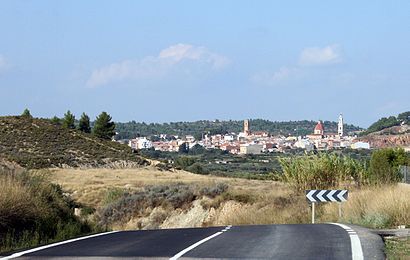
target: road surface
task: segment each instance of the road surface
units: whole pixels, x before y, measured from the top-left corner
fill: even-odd
[[[175,229],[136,231],[125,231],[100,234],[90,237],[59,243],[14,254],[5,259],[17,258],[22,259],[77,259],[85,257],[97,259],[126,258],[159,258],[163,259],[194,258],[214,258],[273,259],[363,259],[359,239],[354,243],[356,233],[348,227],[331,224],[301,224],[299,225],[266,225]]]

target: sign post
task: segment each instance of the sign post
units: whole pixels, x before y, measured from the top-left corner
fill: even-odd
[[[316,223],[315,222],[315,203],[320,202],[339,202],[339,219],[341,219],[342,215],[342,202],[346,202],[348,197],[348,190],[306,190],[306,197],[311,204],[312,204],[312,224]]]
[[[311,205],[312,209],[312,224],[316,223],[315,222],[315,202],[310,203],[313,205]]]

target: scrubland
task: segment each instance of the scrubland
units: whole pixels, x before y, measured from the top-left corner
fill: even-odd
[[[306,199],[303,191],[295,191],[291,185],[280,182],[239,179],[198,175],[182,171],[171,172],[158,170],[152,167],[136,169],[111,170],[103,169],[82,170],[74,169],[58,169],[52,170],[50,177],[52,181],[61,184],[64,190],[68,191],[74,199],[85,205],[97,209],[94,215],[100,223],[115,229],[138,229],[201,226],[257,224],[309,223],[311,218],[310,211],[310,206]],[[317,208],[317,222],[341,222],[358,224],[374,228],[384,228],[410,224],[410,185],[400,184],[394,184],[383,186],[372,186],[350,187],[348,202],[343,203],[342,207],[343,215],[339,220],[337,203],[327,203],[319,204]],[[208,194],[202,191],[207,189],[215,191]],[[115,217],[108,212],[116,212]],[[217,187],[224,187],[220,191]]]

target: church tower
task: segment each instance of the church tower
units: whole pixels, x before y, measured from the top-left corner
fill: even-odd
[[[250,134],[249,127],[249,120],[247,119],[245,120],[244,121],[244,133],[245,135],[249,135]]]
[[[339,115],[338,128],[338,134],[339,136],[343,136],[344,132],[343,127],[343,115],[341,114]]]

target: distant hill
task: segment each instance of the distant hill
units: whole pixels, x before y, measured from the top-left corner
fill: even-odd
[[[394,128],[394,126],[406,125],[410,125],[410,111],[409,111],[401,113],[397,116],[383,117],[368,127],[368,129],[361,134],[366,135],[373,133],[382,131],[382,135],[384,128],[388,130],[383,132],[385,133],[390,132],[390,134],[402,134],[402,132],[398,133],[400,132],[397,130],[401,128]]]
[[[376,148],[399,147],[405,148],[406,150],[410,150],[410,111],[407,111],[396,116],[384,117],[380,119],[374,123],[365,131],[361,135],[360,140],[369,143],[371,147]]]
[[[236,132],[237,133],[243,131],[243,120],[237,120],[221,121],[217,120],[213,121],[205,120],[190,122],[153,123],[147,124],[133,121],[126,123],[116,123],[116,131],[120,134],[116,135],[118,139],[129,139],[134,138],[139,135],[142,136],[152,136],[160,134],[167,134],[183,136],[186,135],[194,135],[198,140],[204,133],[217,134],[222,134],[232,132]],[[307,121],[309,120],[297,121],[276,122],[260,119],[252,119],[250,122],[250,131],[267,131],[273,135],[304,135],[312,133],[317,121]],[[325,131],[330,132],[337,132],[337,122],[325,121],[324,122]],[[363,129],[353,125],[345,124],[345,132],[359,131]]]
[[[150,164],[146,160],[132,153],[128,146],[111,141],[103,140],[76,130],[63,129],[60,125],[56,125],[45,119],[35,119],[28,117],[8,116],[10,117],[0,117],[0,156],[9,161],[16,162],[22,167],[33,168],[64,167],[135,167],[141,165]]]

